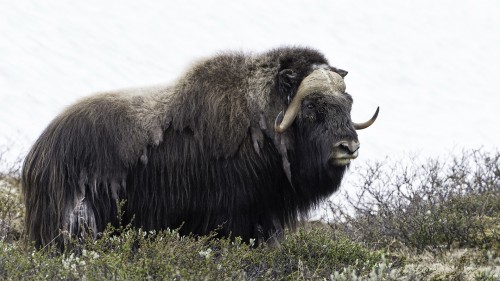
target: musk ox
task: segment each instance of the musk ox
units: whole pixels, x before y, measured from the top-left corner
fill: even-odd
[[[357,157],[359,146],[356,130],[368,127],[376,120],[378,110],[368,122],[352,123],[350,115],[353,98],[346,92],[343,78],[348,72],[331,66],[320,52],[308,48],[286,47],[259,54],[223,53],[195,63],[175,82],[167,86],[134,89],[102,93],[81,100],[68,108],[53,120],[40,136],[25,159],[22,175],[22,183],[26,209],[25,229],[38,248],[51,243],[64,247],[67,237],[97,236],[108,225],[130,224],[146,231],[178,227],[181,234],[205,235],[215,230],[223,237],[241,237],[245,242],[253,238],[260,242],[280,237],[285,227],[291,227],[314,206],[338,189],[343,175],[351,160]]]

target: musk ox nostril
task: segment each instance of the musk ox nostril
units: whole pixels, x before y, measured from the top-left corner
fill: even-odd
[[[340,142],[339,142],[334,146],[338,147],[345,152],[349,154],[354,154],[360,147],[360,143],[357,141],[342,141]]]
[[[358,157],[358,150],[360,146],[359,142],[356,140],[346,140],[337,142],[333,147],[331,155],[330,153],[329,163],[335,166],[343,166],[347,165],[354,159]]]

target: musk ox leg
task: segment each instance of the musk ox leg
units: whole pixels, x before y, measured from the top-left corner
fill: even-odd
[[[279,241],[283,238],[284,234],[284,227],[282,222],[276,218],[272,219],[267,218],[265,219],[261,219],[260,223],[256,225],[257,239],[258,244],[266,244],[273,247],[281,245]]]

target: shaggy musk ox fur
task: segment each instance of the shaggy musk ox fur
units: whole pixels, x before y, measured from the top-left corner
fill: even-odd
[[[33,146],[24,163],[22,181],[26,210],[26,231],[37,247],[53,243],[63,248],[67,237],[81,237],[91,233],[95,238],[108,225],[130,224],[148,230],[180,228],[180,234],[204,235],[216,230],[219,236],[234,237],[239,236],[248,241],[253,238],[260,242],[279,237],[285,227],[291,227],[316,204],[337,190],[350,160],[356,157],[359,146],[355,130],[370,126],[376,116],[364,124],[352,123],[350,116],[352,97],[346,93],[343,78],[348,72],[330,66],[322,53],[306,48],[280,48],[261,54],[223,53],[196,63],[182,76],[169,86],[126,90],[99,94],[84,99],[66,109],[45,130]]]

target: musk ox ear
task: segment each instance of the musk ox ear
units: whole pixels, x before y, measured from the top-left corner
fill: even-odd
[[[290,69],[284,69],[279,72],[278,79],[278,85],[279,89],[278,89],[281,96],[284,97],[287,103],[288,104],[291,100],[293,93],[295,93],[297,88],[298,88],[298,81],[298,76],[296,72],[294,70]]]
[[[348,74],[348,71],[341,69],[333,67],[332,66],[332,70],[338,74],[343,78]]]

